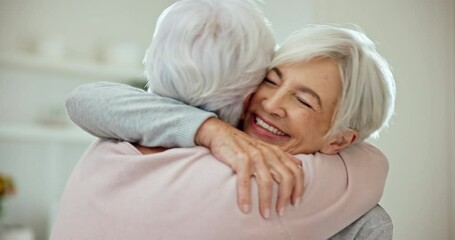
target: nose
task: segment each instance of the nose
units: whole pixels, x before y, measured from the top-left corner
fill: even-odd
[[[285,117],[286,115],[285,107],[286,99],[287,92],[283,89],[280,89],[276,91],[269,94],[271,95],[263,99],[262,103],[264,110],[268,113],[273,116],[280,117]]]

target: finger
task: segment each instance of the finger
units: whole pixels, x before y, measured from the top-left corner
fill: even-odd
[[[287,157],[293,161],[293,162],[299,166],[302,166],[302,162],[298,159],[292,155],[288,153],[286,153],[286,156],[289,156]]]
[[[260,212],[263,217],[263,218],[267,219],[270,217],[271,211],[270,213],[272,196],[273,186],[273,180],[269,169],[265,165],[263,162],[261,163],[257,163],[255,164],[255,168],[253,173],[258,183],[259,195],[259,206]]]
[[[281,179],[279,186],[279,188],[276,205],[276,210],[279,215],[282,216],[285,210],[291,201],[293,194],[297,184],[295,175],[298,174],[290,170],[288,166],[293,166],[294,170],[299,167],[295,162],[291,161],[291,156],[284,152],[279,147],[275,146],[265,146],[264,152],[268,158],[267,160],[272,172],[276,172],[276,174],[271,174],[275,177],[277,174]]]
[[[280,175],[276,170],[272,169],[270,171],[271,174],[273,179],[279,184],[281,181],[281,177]]]
[[[293,174],[287,167],[279,158],[279,156],[273,156],[269,154],[270,158],[276,158],[272,160],[269,159],[269,164],[272,172],[276,172],[281,180],[279,184],[278,197],[276,204],[276,210],[278,215],[282,216],[285,210],[291,201],[291,199],[295,185],[295,179]]]
[[[269,154],[270,155],[274,153],[279,156],[280,160],[286,167],[288,171],[281,173],[282,177],[288,177],[287,173],[291,172],[294,177],[293,186],[291,197],[292,203],[295,207],[299,205],[302,199],[304,191],[304,177],[302,167],[302,162],[291,154],[283,152],[279,147],[273,146],[269,148],[274,152]],[[282,198],[277,203],[277,207],[278,211],[285,211],[279,208],[287,206],[286,200]],[[279,196],[286,198],[288,193],[287,190],[290,188],[281,189],[282,191]],[[283,187],[290,187],[287,185],[283,185]],[[286,178],[286,181],[290,179]],[[286,205],[282,205],[285,203],[286,201]],[[283,183],[288,184],[287,182]]]
[[[304,193],[304,173],[302,168],[301,161],[291,155],[287,155],[285,159],[283,159],[284,163],[288,169],[290,171],[291,171],[295,179],[295,183],[292,195],[292,202],[295,207],[297,207],[300,203]],[[295,164],[296,159],[299,163],[300,164]]]
[[[235,170],[234,170],[237,174],[237,194],[238,204],[241,210],[245,213],[249,213],[251,209],[251,178],[252,174],[251,173],[249,164],[247,160],[245,160],[245,156],[241,157],[239,157],[238,163]]]

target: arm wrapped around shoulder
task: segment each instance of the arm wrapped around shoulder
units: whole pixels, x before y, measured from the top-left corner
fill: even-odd
[[[342,152],[336,155],[327,155],[319,153],[307,155],[297,155],[303,164],[305,190],[301,206],[288,212],[282,220],[285,221],[290,234],[296,236],[303,236],[307,239],[327,239],[351,224],[377,205],[382,195],[388,171],[388,160],[380,150],[368,143],[359,143],[343,150]]]

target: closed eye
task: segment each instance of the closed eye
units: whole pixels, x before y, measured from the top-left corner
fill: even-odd
[[[268,78],[266,76],[263,81],[263,82],[274,85],[276,85],[278,84]]]
[[[296,96],[297,99],[300,103],[301,104],[312,109],[314,109],[307,101],[301,98]]]

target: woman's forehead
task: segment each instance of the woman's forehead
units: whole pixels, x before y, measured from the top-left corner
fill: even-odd
[[[269,76],[274,76],[280,79],[287,87],[292,88],[293,91],[297,92],[299,91],[310,94],[318,98],[321,104],[326,104],[336,102],[341,91],[341,79],[338,62],[328,58],[322,58],[320,59],[314,59],[307,61],[302,61],[297,63],[280,65],[271,69],[269,72]]]

